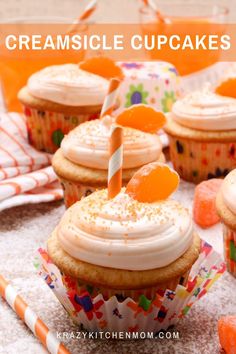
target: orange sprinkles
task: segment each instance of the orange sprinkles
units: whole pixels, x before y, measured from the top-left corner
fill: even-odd
[[[140,168],[133,176],[129,182],[126,188],[126,193],[131,197],[136,200],[140,202],[147,203],[152,203],[160,200],[164,200],[168,198],[177,188],[179,184],[179,176],[176,171],[175,171],[165,164],[157,162],[153,162]]]
[[[156,110],[149,106],[143,104],[139,104],[130,107],[130,108],[124,110],[121,114],[117,116],[116,120],[117,124],[119,124],[126,127],[130,127],[139,130],[150,133],[155,133],[166,124],[166,116],[161,112]]]

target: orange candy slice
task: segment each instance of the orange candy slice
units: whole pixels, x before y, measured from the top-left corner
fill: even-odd
[[[220,84],[215,90],[217,94],[224,96],[233,97],[231,98],[236,98],[236,78],[230,78]]]
[[[150,133],[155,133],[166,124],[166,116],[161,112],[157,111],[151,107],[143,104],[138,105],[134,105],[129,108],[124,110],[121,114],[117,116],[116,120],[117,124],[127,127],[129,127]]]
[[[85,61],[80,63],[79,66],[80,69],[84,70],[89,72],[103,77],[107,79],[116,78],[122,79],[123,78],[123,74],[122,69],[118,66],[116,65],[114,61],[108,58],[104,57],[96,57],[88,59]]]
[[[211,180],[201,182],[195,189],[194,199],[193,206],[193,216],[194,220],[197,224],[203,228],[209,227],[217,223],[220,219],[217,213],[216,208],[215,202],[216,200],[216,196],[221,186],[223,179],[209,179]]]
[[[158,162],[154,162],[144,166],[137,171],[133,176],[127,185],[126,189],[126,193],[131,197],[136,200],[140,202],[147,203],[151,203],[167,199],[177,188],[179,184],[179,175],[167,165],[163,163]]]
[[[223,349],[225,350],[226,354],[236,353],[236,315],[232,316],[225,316],[219,319],[218,324],[218,331],[220,343]]]

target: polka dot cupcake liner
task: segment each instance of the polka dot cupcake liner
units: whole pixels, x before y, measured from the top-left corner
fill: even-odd
[[[183,179],[190,182],[197,183],[208,179],[225,177],[230,171],[236,167],[236,143],[222,142],[208,142],[192,141],[192,140],[169,136],[170,150],[170,157],[175,169]]]
[[[53,153],[59,148],[64,135],[69,133],[69,131],[73,129],[80,124],[86,121],[98,118],[100,113],[91,114],[66,115],[62,113],[53,112],[44,110],[40,110],[33,108],[24,106],[24,112],[26,117],[28,134],[29,143],[35,147],[38,150],[44,151],[49,153]]]
[[[81,184],[77,184],[66,180],[61,178],[59,178],[60,182],[61,183],[64,195],[64,201],[66,208],[68,208],[72,205],[78,201],[83,197],[85,197],[89,195],[99,188],[97,188]]]
[[[236,231],[231,229],[225,225],[223,225],[224,248],[224,255],[227,268],[228,271],[235,277],[236,277]]]

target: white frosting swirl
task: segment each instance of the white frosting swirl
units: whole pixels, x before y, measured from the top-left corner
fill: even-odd
[[[74,106],[82,106],[101,105],[107,92],[109,84],[107,80],[101,77],[79,69],[78,64],[65,64],[61,65],[49,66],[37,72],[30,77],[27,84],[27,88],[32,96],[65,105]]]
[[[102,120],[94,120],[81,124],[67,135],[62,141],[61,148],[64,156],[71,161],[82,166],[99,169],[108,169],[109,153],[109,137],[110,135],[109,128],[112,118],[107,116]],[[123,132],[124,136],[123,141],[124,154],[123,161],[123,168],[125,169],[139,167],[150,162],[156,161],[160,156],[162,149],[162,145],[159,137],[155,134],[146,133],[132,128],[124,127]]]
[[[221,96],[209,91],[210,90],[204,89],[206,90],[198,91],[194,92],[175,102],[172,108],[172,118],[182,125],[194,129],[206,131],[225,131],[236,129],[236,99]]]
[[[167,200],[156,203],[140,203],[134,200],[124,193],[124,190],[112,200],[108,200],[107,195],[107,190],[100,190],[83,199],[67,210],[58,227],[57,232],[58,239],[62,247],[68,254],[77,259],[88,263],[111,268],[131,270],[145,270],[163,267],[173,262],[186,252],[187,249],[191,246],[193,237],[193,227],[191,218],[187,210],[177,202],[172,200]]]
[[[235,169],[229,173],[225,178],[222,184],[221,190],[223,199],[225,204],[229,208],[232,213],[236,215],[236,169]]]

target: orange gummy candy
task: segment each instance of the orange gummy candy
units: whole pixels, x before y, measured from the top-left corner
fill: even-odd
[[[79,68],[81,69],[89,72],[103,77],[107,79],[116,78],[122,79],[123,78],[123,74],[122,69],[118,66],[116,65],[114,61],[106,57],[93,57],[79,64]]]
[[[116,121],[120,125],[137,129],[142,131],[151,133],[155,133],[166,124],[166,119],[165,115],[161,112],[156,110],[149,106],[143,104],[139,104],[130,107],[130,108],[124,110],[121,114],[117,116]]]
[[[220,84],[215,90],[217,94],[224,96],[233,97],[231,98],[236,98],[236,78],[230,78]]]
[[[209,179],[211,180],[204,181],[197,185],[195,189],[194,199],[193,206],[193,217],[195,222],[200,226],[204,228],[209,227],[217,223],[220,219],[217,213],[216,208],[215,202],[216,200],[216,196],[221,186],[223,179]]]
[[[226,354],[236,354],[236,315],[234,316],[225,316],[219,319],[218,324],[218,331],[220,343],[223,349],[225,350]]]
[[[163,163],[158,162],[154,162],[146,165],[140,168],[133,176],[129,182],[126,187],[126,193],[131,197],[136,200],[140,202],[147,203],[152,203],[160,200],[164,200],[168,198],[177,188],[179,183],[179,175],[167,165]]]

